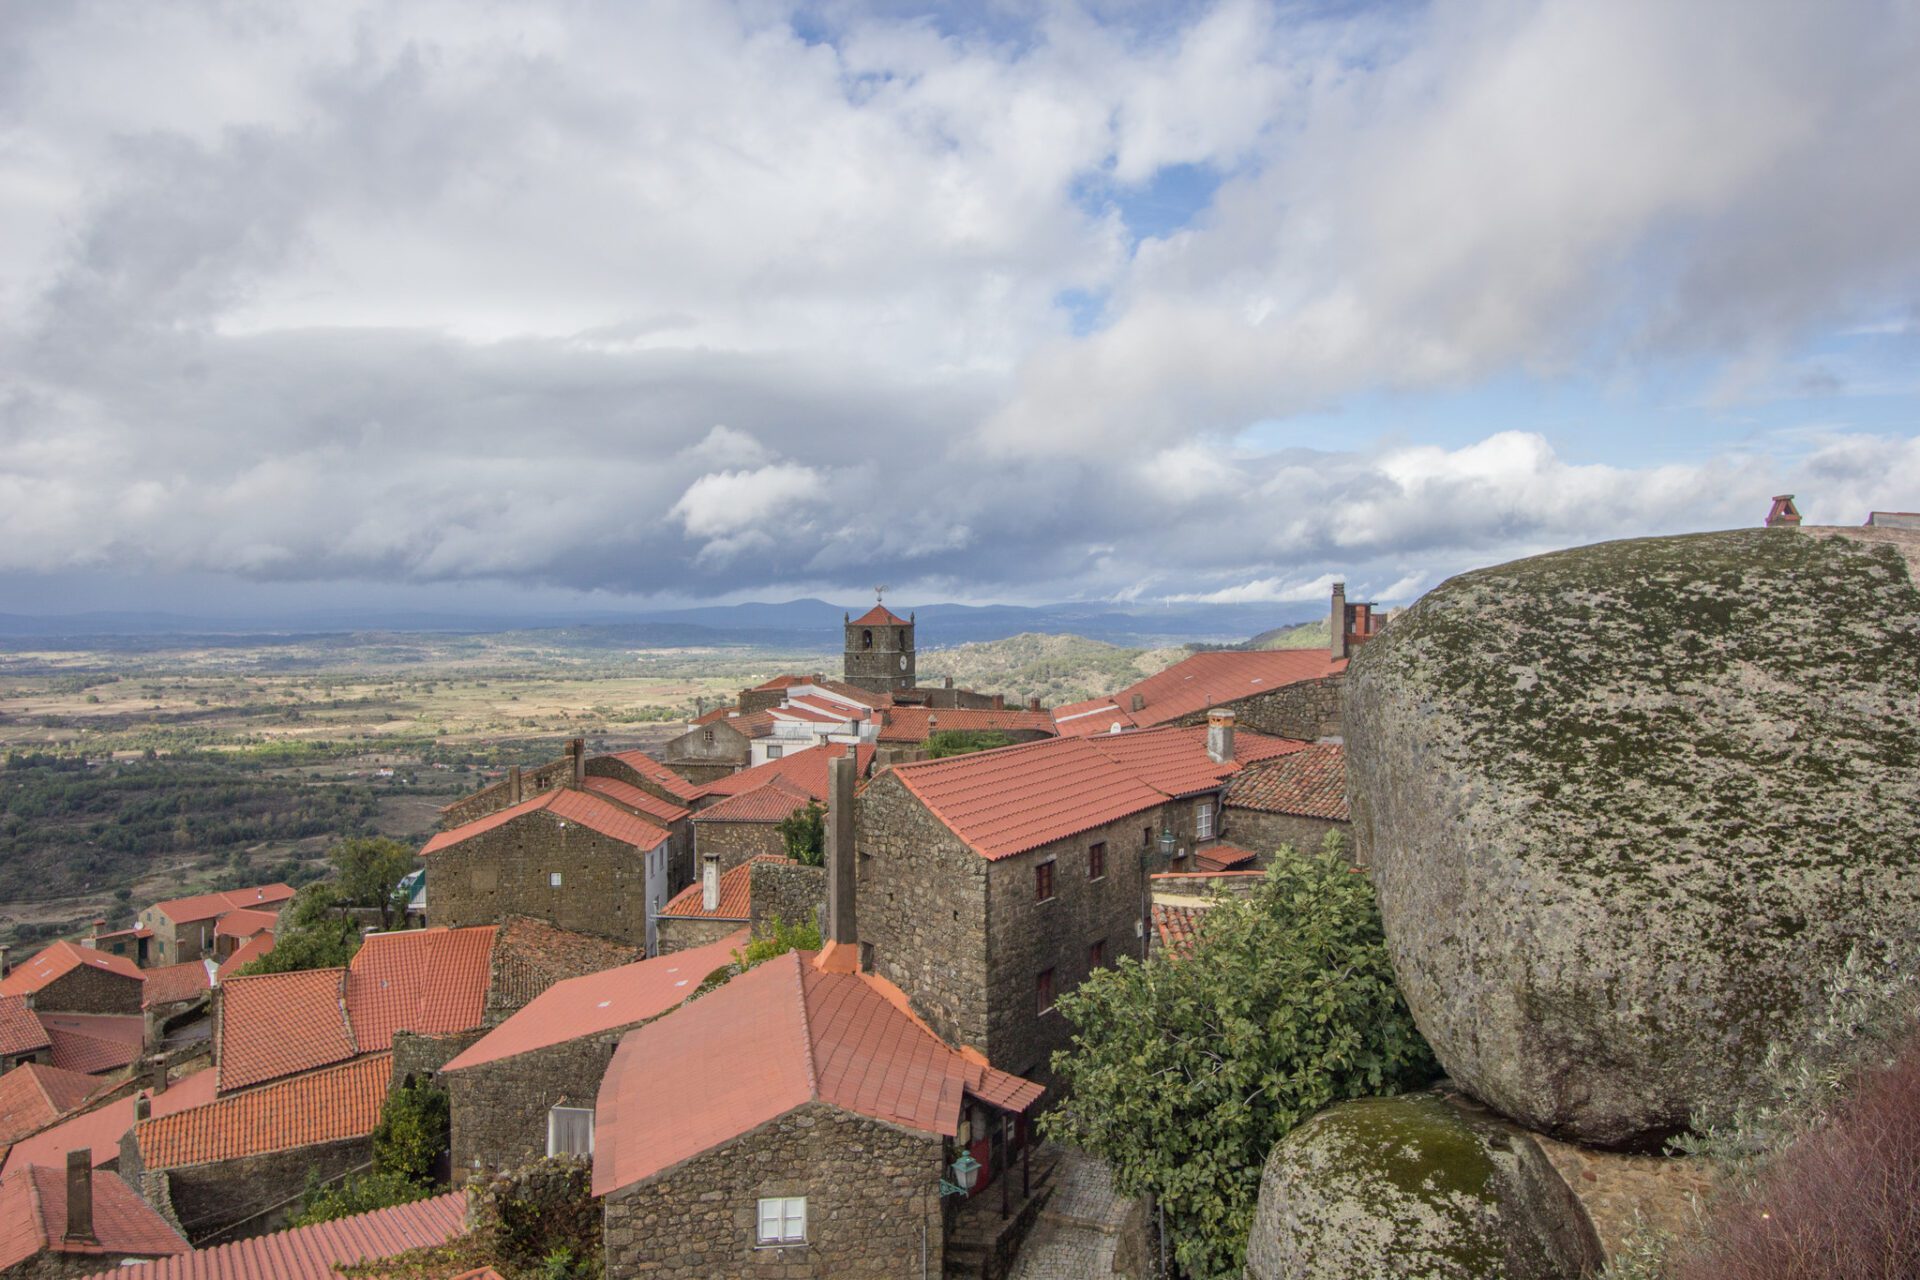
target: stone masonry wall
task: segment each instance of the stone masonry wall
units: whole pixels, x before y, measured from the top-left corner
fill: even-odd
[[[142,982],[83,964],[50,982],[32,997],[31,1004],[36,1009],[48,1012],[119,1014],[140,1014],[142,1010]]]
[[[81,1253],[43,1251],[30,1258],[0,1271],[2,1280],[79,1280],[83,1277],[116,1270],[125,1261],[149,1261],[148,1257],[128,1254],[91,1252]]]
[[[740,920],[661,916],[656,920],[657,955],[667,955],[719,941],[738,931],[745,922]]]
[[[1329,831],[1338,831],[1346,838],[1349,855],[1353,853],[1351,823],[1294,815],[1278,814],[1228,806],[1228,828],[1224,838],[1231,843],[1253,851],[1259,857],[1258,865],[1264,868],[1279,845],[1285,843],[1302,852],[1317,850]]]
[[[987,862],[953,835],[892,774],[877,776],[855,804],[856,918],[863,952],[870,949],[872,970],[903,989],[915,1010],[946,1042],[985,1049],[988,1028],[986,940]]]
[[[279,1229],[296,1210],[311,1175],[328,1182],[370,1163],[372,1154],[371,1135],[332,1143],[313,1145],[270,1154],[167,1170],[174,1207],[190,1240],[196,1247]]]
[[[477,1175],[476,1170],[489,1173],[518,1167],[546,1155],[548,1111],[557,1104],[593,1109],[601,1081],[621,1036],[636,1024],[443,1074],[441,1081],[449,1090],[454,1178],[462,1182]]]
[[[1315,680],[1297,682],[1227,704],[1236,716],[1237,727],[1275,736],[1308,740],[1342,737],[1340,695],[1344,673]],[[1182,726],[1206,725],[1207,713],[1203,710],[1175,721]]]
[[[536,810],[439,852],[428,859],[434,924],[457,926],[493,924],[512,913],[548,921],[558,927],[644,946],[646,919],[645,852],[574,822],[564,822],[548,810]],[[550,885],[551,873],[563,875],[560,887]]]
[[[786,848],[776,823],[695,821],[693,825],[695,836],[695,866],[701,868],[708,853],[718,853],[720,860],[720,869],[723,874],[761,854],[786,857]]]
[[[722,722],[691,726],[685,733],[668,741],[662,750],[661,759],[668,767],[679,773],[686,766],[723,766],[730,769],[744,765],[750,756],[750,740],[741,732]]]
[[[754,863],[749,870],[752,929],[754,937],[770,935],[774,916],[787,924],[815,923],[825,932],[826,868],[789,863]]]
[[[392,1067],[390,1075],[390,1090],[396,1090],[406,1085],[409,1080],[420,1082],[437,1075],[444,1065],[487,1034],[488,1028],[477,1029],[444,1035],[429,1035],[403,1030],[395,1032],[392,1043]]]
[[[813,1102],[642,1183],[618,1190],[605,1198],[606,1274],[612,1280],[643,1275],[664,1280],[722,1280],[733,1277],[811,1277],[858,1280],[919,1275],[924,1241],[927,1275],[943,1274],[943,1233],[938,1181],[944,1166],[945,1144],[939,1137],[906,1130]],[[758,1200],[770,1196],[806,1196],[808,1240],[801,1245],[765,1247],[757,1245]]]

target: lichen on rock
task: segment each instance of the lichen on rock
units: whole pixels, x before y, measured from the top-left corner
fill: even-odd
[[[1867,931],[1920,909],[1920,535],[1868,538],[1847,530],[1759,530],[1598,544],[1469,573],[1440,586],[1359,651],[1348,672],[1343,710],[1356,835],[1370,851],[1390,953],[1413,1015],[1451,1077],[1500,1111],[1546,1133],[1605,1146],[1648,1146],[1739,1101],[1767,1044],[1803,1030],[1820,973]]]

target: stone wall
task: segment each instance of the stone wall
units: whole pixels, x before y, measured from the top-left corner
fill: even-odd
[[[447,806],[442,810],[440,822],[442,829],[449,829],[489,815],[568,783],[572,774],[571,756],[563,756],[558,759],[522,772],[518,800],[514,798],[512,777],[503,778]]]
[[[697,820],[693,823],[696,866],[703,866],[705,857],[710,853],[718,853],[720,860],[720,869],[723,874],[761,854],[786,857],[786,847],[775,822],[730,822]]]
[[[745,765],[750,755],[750,738],[721,720],[704,725],[693,725],[683,734],[668,741],[661,752],[661,761],[676,772],[682,772],[688,766],[717,767],[726,772]]]
[[[787,924],[814,923],[825,932],[826,868],[789,863],[754,863],[749,870],[752,929],[755,938],[772,933],[771,921],[775,916]]]
[[[511,914],[526,915],[568,929],[644,946],[646,929],[645,852],[543,809],[525,814],[436,853],[428,860],[434,924],[454,927],[493,924]],[[558,888],[550,883],[552,873],[562,874]]]
[[[1237,727],[1279,737],[1310,740],[1342,737],[1340,696],[1345,674],[1338,674],[1320,679],[1296,682],[1250,697],[1235,700],[1227,704],[1235,714]],[[1183,726],[1206,725],[1208,712],[1203,710],[1177,720],[1176,724]]]
[[[443,1035],[430,1035],[403,1030],[395,1032],[392,1042],[392,1069],[390,1075],[390,1090],[398,1090],[410,1081],[421,1082],[437,1075],[444,1065],[487,1034],[487,1027]]]
[[[167,1169],[172,1202],[191,1243],[199,1247],[280,1229],[297,1210],[310,1178],[328,1183],[371,1163],[372,1135],[232,1160]]]
[[[443,1074],[441,1080],[450,1098],[452,1162],[456,1182],[517,1167],[546,1156],[547,1115],[552,1106],[563,1105],[593,1109],[602,1078],[620,1038],[636,1024]]]
[[[1248,896],[1261,881],[1261,875],[1231,873],[1197,874],[1166,873],[1152,878],[1150,882],[1153,894],[1205,897],[1217,892],[1242,897]]]
[[[140,1014],[142,1010],[142,982],[87,965],[81,965],[47,984],[32,996],[31,1003],[35,1009],[47,1012],[118,1014]]]
[[[101,1252],[65,1253],[44,1250],[29,1259],[0,1270],[0,1280],[80,1280],[84,1277],[115,1270],[125,1262],[151,1261],[151,1256]]]
[[[605,1196],[606,1274],[612,1280],[639,1275],[671,1280],[747,1277],[896,1278],[920,1273],[923,1246],[927,1276],[943,1272],[943,1214],[937,1185],[945,1164],[945,1144],[939,1137],[909,1131],[813,1102],[648,1180]],[[758,1200],[770,1196],[806,1196],[808,1241],[796,1246],[762,1247],[757,1244]]]
[[[1349,854],[1353,855],[1352,824],[1348,822],[1238,808],[1230,805],[1227,809],[1228,828],[1224,837],[1228,842],[1250,850],[1259,856],[1259,866],[1266,866],[1273,852],[1284,842],[1303,852],[1317,850],[1329,832],[1338,831],[1346,840]]]
[[[746,922],[742,920],[661,916],[656,921],[657,955],[665,955],[675,953],[722,940],[741,929]]]

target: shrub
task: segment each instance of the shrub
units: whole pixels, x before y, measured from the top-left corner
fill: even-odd
[[[817,801],[810,799],[804,808],[797,808],[776,825],[789,857],[804,865],[823,866],[825,836],[824,817],[825,811]]]
[[[326,1185],[310,1185],[304,1196],[301,1209],[290,1222],[290,1226],[307,1226],[420,1200],[432,1194],[435,1188],[413,1181],[400,1174],[377,1171],[348,1176],[339,1182]]]
[[[431,1183],[438,1160],[450,1147],[450,1105],[447,1091],[421,1082],[391,1091],[373,1135],[373,1159],[375,1172],[394,1174],[419,1183]]]
[[[807,922],[790,925],[776,915],[770,919],[771,934],[753,940],[742,950],[736,950],[733,954],[736,972],[744,972],[765,961],[794,950],[818,950],[823,944],[817,924]]]

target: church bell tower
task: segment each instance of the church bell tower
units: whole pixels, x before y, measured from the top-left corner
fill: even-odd
[[[845,628],[844,680],[848,683],[878,694],[915,688],[915,623],[912,615],[903,619],[878,602],[885,591],[877,590],[877,604],[856,620],[843,613]]]

